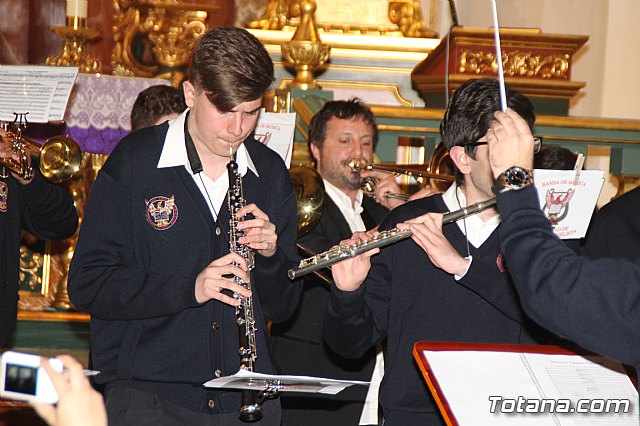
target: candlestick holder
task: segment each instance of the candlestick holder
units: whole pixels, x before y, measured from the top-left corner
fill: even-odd
[[[79,71],[85,73],[101,73],[101,60],[89,56],[89,42],[100,35],[100,30],[83,26],[81,21],[72,17],[73,23],[69,21],[69,17],[67,17],[67,25],[63,26],[51,26],[50,30],[57,35],[64,38],[62,45],[61,52],[57,55],[46,57],[46,65],[63,66],[79,66]]]

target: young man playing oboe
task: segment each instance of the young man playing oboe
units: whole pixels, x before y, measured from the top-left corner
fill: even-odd
[[[294,312],[301,290],[299,285],[288,281],[286,271],[296,262],[296,202],[288,173],[280,156],[252,138],[264,94],[274,78],[273,64],[262,44],[245,30],[220,26],[199,37],[189,70],[189,80],[183,84],[187,110],[174,121],[136,131],[119,143],[98,176],[89,199],[70,272],[69,293],[76,307],[91,314],[91,351],[94,368],[102,372],[96,380],[106,385],[105,399],[110,425],[177,425],[242,424],[238,417],[241,391],[204,389],[203,383],[215,377],[232,375],[239,370],[239,328],[236,322],[236,308],[241,301],[232,294],[253,298],[257,358],[254,371],[274,374],[266,343],[266,320],[282,321]],[[230,152],[242,177],[245,206],[237,211],[236,218],[247,216],[238,226],[238,235],[230,236],[230,211],[226,201]],[[280,425],[280,402],[270,399],[263,405],[264,417],[257,425]],[[244,256],[229,250],[232,236],[255,252],[255,268],[249,272]],[[251,291],[238,283],[236,278],[251,284]]]
[[[441,125],[441,137],[457,169],[458,179],[445,193],[413,201],[394,209],[381,225],[381,230],[397,227],[412,230],[413,237],[382,249],[375,249],[357,257],[334,265],[332,271],[336,286],[332,288],[325,324],[325,339],[336,352],[347,357],[356,357],[386,338],[385,372],[380,391],[380,399],[385,425],[437,425],[443,422],[412,355],[413,344],[421,340],[500,343],[541,343],[549,337],[525,317],[501,255],[498,231],[500,220],[497,211],[493,208],[451,224],[441,230],[426,213],[452,211],[492,198],[494,184],[486,138],[494,114],[500,107],[497,80],[479,79],[466,82],[454,94]],[[507,93],[507,104],[522,116],[530,129],[534,123],[533,107],[528,99],[510,89]],[[355,234],[354,238],[368,239],[367,234]]]

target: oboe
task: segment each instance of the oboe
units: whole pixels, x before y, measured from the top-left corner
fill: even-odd
[[[381,248],[410,237],[412,234],[410,230],[393,228],[393,229],[382,231],[376,236],[367,241],[359,241],[353,244],[336,245],[327,251],[316,255],[312,257],[301,260],[297,268],[293,268],[288,271],[288,276],[292,280],[326,267],[330,266],[345,259],[354,257],[375,248]],[[456,211],[445,213],[443,216],[443,225],[451,223],[471,215],[479,213],[496,205],[495,197],[484,201],[473,204]]]
[[[230,160],[227,166],[229,180],[228,197],[228,205],[230,216],[230,224],[229,239],[230,251],[239,254],[245,259],[249,272],[254,268],[254,253],[248,246],[239,242],[239,238],[245,235],[245,231],[238,229],[238,224],[245,218],[237,218],[236,214],[246,203],[243,197],[242,178],[238,170],[238,165],[230,154]],[[235,292],[233,297],[241,301],[240,305],[236,309],[236,321],[239,328],[239,346],[240,368],[252,372],[257,358],[256,345],[256,331],[252,297],[245,297]],[[249,390],[242,390],[242,400],[239,417],[243,422],[254,422],[259,420],[263,417],[262,408],[258,401],[258,392]],[[251,287],[250,283],[245,283],[242,279],[235,277],[236,283],[248,289]]]

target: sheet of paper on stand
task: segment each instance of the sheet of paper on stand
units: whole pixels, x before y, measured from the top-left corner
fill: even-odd
[[[301,392],[330,394],[334,395],[348,387],[354,385],[361,385],[368,386],[370,382],[331,379],[305,376],[271,375],[241,370],[234,375],[214,379],[205,383],[204,386],[210,388],[257,389],[270,389],[277,390],[281,392]]]
[[[601,425],[608,424],[638,426],[638,393],[621,364],[600,356],[584,356],[578,355],[477,351],[423,351],[431,367],[432,380],[437,380],[441,393],[459,426],[479,424],[504,425],[547,425],[552,426],[575,425]],[[580,402],[605,401],[614,399],[630,402],[628,407],[622,405],[618,411],[600,411],[591,414],[579,412]],[[516,405],[512,411],[500,408],[505,401],[516,401],[522,409]]]
[[[255,130],[255,138],[269,147],[280,155],[288,168],[290,167],[291,157],[292,156],[295,127],[296,113],[275,113],[267,112],[262,108]]]
[[[78,67],[36,66],[10,66],[2,65],[0,69],[0,121],[7,121],[12,122],[15,118],[14,113],[28,113],[27,121],[35,123],[62,122],[74,83],[78,74]]]
[[[557,170],[535,169],[534,174],[534,182],[537,189],[541,208],[549,219],[557,236],[563,239],[577,239],[585,236],[601,190],[604,182],[603,171],[599,170],[581,170],[576,179],[576,171],[568,170]]]

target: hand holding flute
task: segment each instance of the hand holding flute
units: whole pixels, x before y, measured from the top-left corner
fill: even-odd
[[[470,260],[460,255],[447,239],[442,232],[443,218],[443,214],[437,213],[426,213],[426,214],[397,225],[397,229],[409,229],[412,233],[412,239],[428,256],[433,265],[452,275],[461,276],[465,276],[470,264]]]
[[[443,213],[427,213],[420,216],[398,224],[397,230],[411,230],[411,237],[423,250],[435,266],[452,275],[465,276],[471,261],[459,254],[442,233]],[[381,248],[375,248],[332,265],[332,275],[338,289],[345,291],[355,291],[362,285],[371,267],[371,257],[379,252]],[[376,229],[365,232],[357,232],[350,239],[344,240],[339,245],[353,245],[357,240],[368,241],[380,233]]]
[[[331,268],[333,279],[338,289],[345,291],[355,291],[360,287],[366,278],[371,267],[371,257],[380,252],[380,248],[374,248],[354,257],[349,258],[332,266]],[[340,245],[346,244],[350,245],[354,244],[358,241],[368,241],[379,233],[376,229],[365,232],[357,232],[349,239],[341,241]]]

